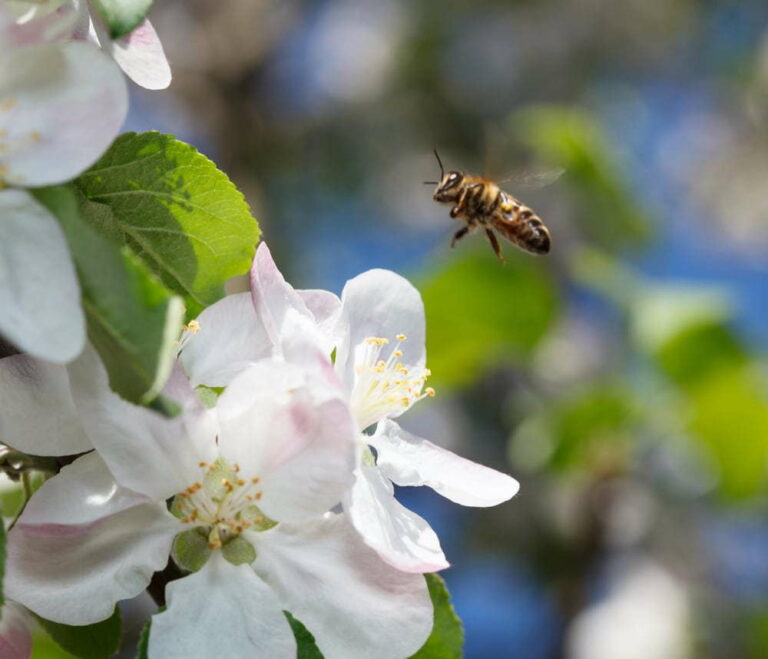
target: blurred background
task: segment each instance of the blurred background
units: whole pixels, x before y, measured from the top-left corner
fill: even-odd
[[[400,419],[406,428],[470,458],[512,473],[523,486],[515,500],[491,510],[461,509],[424,488],[400,490],[401,500],[432,522],[454,567],[443,573],[466,629],[466,658],[665,659],[768,658],[768,392],[766,388],[768,199],[768,7],[763,0],[420,0],[156,0],[152,16],[175,72],[169,92],[134,91],[128,129],[169,131],[199,147],[227,172],[247,195],[281,270],[295,286],[340,291],[345,280],[370,267],[391,268],[411,278],[424,294],[428,327],[428,361],[438,393]],[[556,183],[540,190],[504,186],[536,210],[552,231],[551,255],[536,258],[505,245],[507,264],[501,267],[480,233],[448,248],[455,225],[422,182],[438,177],[434,146],[447,166],[502,179],[512,171],[566,170]]]

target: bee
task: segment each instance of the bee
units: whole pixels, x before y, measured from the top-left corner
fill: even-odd
[[[434,152],[441,170],[441,178],[439,182],[430,181],[424,183],[438,185],[432,198],[439,203],[451,204],[450,217],[466,223],[452,235],[451,248],[465,236],[479,228],[483,228],[486,236],[499,260],[504,264],[504,259],[496,232],[521,249],[534,254],[543,255],[549,253],[551,241],[550,233],[541,220],[534,212],[511,195],[504,191],[493,181],[480,177],[473,176],[457,170],[446,171],[436,149]]]

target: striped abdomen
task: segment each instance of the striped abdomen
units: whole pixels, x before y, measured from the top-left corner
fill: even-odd
[[[549,232],[540,218],[529,208],[502,190],[497,208],[491,219],[493,227],[507,239],[526,251],[537,254],[545,254],[549,252],[551,241]]]

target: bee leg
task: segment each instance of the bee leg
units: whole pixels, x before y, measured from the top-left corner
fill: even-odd
[[[451,248],[455,247],[456,242],[465,236],[469,231],[469,226],[465,225],[455,233],[452,239],[451,244]]]
[[[501,251],[501,247],[495,234],[491,229],[486,228],[485,231],[487,237],[497,257],[502,264],[505,264],[505,260],[503,256]]]
[[[467,187],[462,192],[455,206],[450,210],[450,217],[455,220],[462,212],[464,208],[466,202],[467,192]]]

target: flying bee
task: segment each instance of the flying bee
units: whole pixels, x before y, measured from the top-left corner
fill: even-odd
[[[441,170],[441,178],[439,182],[424,182],[437,185],[433,198],[437,202],[453,205],[450,211],[451,218],[461,220],[466,224],[456,231],[451,242],[451,248],[463,237],[479,228],[483,228],[488,239],[498,259],[504,262],[496,232],[521,249],[534,254],[542,255],[549,253],[551,240],[549,231],[538,216],[514,197],[503,190],[493,181],[480,177],[472,176],[457,170],[446,171],[436,150],[434,152]],[[544,175],[556,178],[562,171]]]

